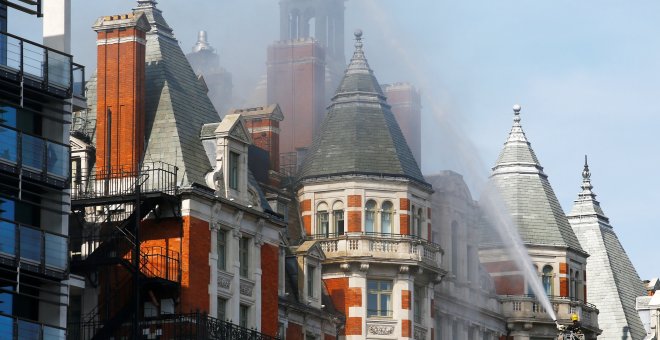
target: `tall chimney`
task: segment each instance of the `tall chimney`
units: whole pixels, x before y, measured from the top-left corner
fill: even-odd
[[[100,17],[92,28],[97,32],[97,121],[96,125],[97,137],[96,168],[99,175],[116,172],[120,169],[130,173],[136,173],[144,150],[145,90],[145,55],[146,33],[151,28],[144,14],[124,14]]]
[[[245,124],[246,128],[250,131],[252,139],[254,145],[268,152],[269,156],[269,170],[280,172],[279,158],[280,154],[280,127],[279,122],[285,119],[278,104],[272,104],[265,107],[257,107],[231,110],[229,114],[240,114]]]

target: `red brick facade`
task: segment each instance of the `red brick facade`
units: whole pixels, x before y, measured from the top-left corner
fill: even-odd
[[[409,290],[402,290],[401,295],[401,299],[402,303],[401,308],[405,310],[410,310],[411,306],[411,291]]]
[[[262,322],[261,327],[261,332],[271,336],[276,336],[278,328],[278,289],[279,251],[278,247],[268,244],[261,245],[261,268],[262,272],[261,281],[261,318]]]
[[[411,320],[402,320],[401,329],[401,336],[404,337],[412,337],[412,324]]]
[[[488,262],[483,264],[484,268],[490,273],[510,272],[519,270],[518,267],[515,262],[511,261],[500,261],[496,262]]]
[[[207,312],[210,304],[210,299],[208,288],[210,277],[209,254],[211,250],[211,238],[209,222],[190,216],[183,216],[183,232],[181,260],[182,279],[181,286],[180,311],[187,312],[198,310]],[[190,270],[194,268],[197,270]]]
[[[493,279],[497,294],[502,295],[524,295],[524,276],[515,274],[517,275],[512,275],[494,276]]]
[[[348,195],[348,207],[361,207],[362,205],[362,196],[360,195]]]
[[[346,320],[345,331],[345,335],[362,335],[362,317],[347,317]]]
[[[346,326],[342,331],[341,335],[362,335],[362,318],[358,317],[350,318],[348,317],[349,307],[362,307],[362,289],[358,287],[353,288],[349,288],[348,282],[348,278],[335,278],[333,279],[325,279],[324,282],[327,288],[329,294],[335,307],[347,317]]]
[[[120,168],[126,171],[136,172],[138,164],[144,151],[145,46],[145,32],[133,23],[121,28],[107,29],[102,26],[96,26],[98,43],[97,52],[97,104],[96,131],[97,135],[96,152],[96,169],[98,175],[108,172],[109,168],[115,169]],[[120,19],[126,19],[127,14],[121,16],[105,17],[105,22]],[[121,39],[126,42],[116,43],[110,43]]]
[[[400,215],[400,234],[407,235],[411,234],[410,233],[410,216],[408,215]]]
[[[560,283],[560,296],[565,297],[569,296],[569,282],[568,278],[564,277],[560,277],[559,279]]]
[[[300,208],[301,212],[306,212],[311,211],[311,200],[309,199],[307,199],[300,202]]]
[[[324,335],[323,339],[326,340],[336,340],[336,336],[328,334],[324,334]]]
[[[347,217],[348,227],[348,232],[358,232],[362,231],[362,212],[360,211],[349,211],[347,212],[348,218]]]
[[[280,153],[289,153],[308,148],[312,142],[314,134],[322,121],[325,113],[325,52],[318,43],[310,39],[306,41],[284,42],[277,43],[268,47],[267,88],[267,102],[279,104],[285,118],[280,125]]]
[[[405,198],[401,198],[400,201],[400,208],[398,208],[402,211],[406,211],[406,212],[410,210],[410,200]]]
[[[289,322],[287,327],[286,334],[286,339],[289,340],[304,340],[304,338],[302,326],[291,322]]]
[[[409,84],[403,83],[399,84],[389,85],[384,86],[383,90],[387,98],[387,102],[391,105],[391,109],[404,136],[418,164],[421,164],[421,99],[419,91]]]

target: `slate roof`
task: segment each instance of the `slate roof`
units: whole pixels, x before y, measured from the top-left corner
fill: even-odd
[[[566,217],[542,167],[525,135],[520,122],[519,107],[514,107],[515,116],[513,126],[506,141],[491,175],[490,180],[499,190],[499,195],[503,200],[518,228],[520,236],[525,244],[567,247],[576,251],[584,252]]]
[[[193,183],[205,185],[204,175],[212,169],[199,138],[200,131],[203,124],[221,121],[207,95],[203,84],[198,80],[173,34],[171,29],[152,1],[141,1],[134,12],[145,14],[151,26],[151,30],[147,33],[146,56],[146,135],[145,161],[162,161],[179,167],[178,179],[180,185],[187,186]]]
[[[391,176],[407,178],[430,188],[430,185],[426,183],[410,149],[374,75],[367,62],[362,49],[361,32],[356,32],[356,49],[339,87],[333,98],[326,117],[308,152],[298,175],[299,180],[354,174],[361,175]]]
[[[617,237],[594,194],[590,179],[591,174],[585,157],[582,189],[568,217],[570,223],[584,248],[590,255],[586,265],[588,301],[596,305],[599,310],[599,327],[604,331],[598,339],[621,339],[623,327],[628,327],[632,339],[642,339],[647,335],[636,309],[636,298],[647,294],[643,283]]]

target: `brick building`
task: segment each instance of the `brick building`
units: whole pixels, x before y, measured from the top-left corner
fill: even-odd
[[[421,145],[422,147],[421,130],[421,97],[418,89],[409,83],[396,83],[382,85],[384,93],[397,121],[419,167],[421,168],[422,160]]]
[[[361,32],[356,31],[355,51],[314,143],[311,147],[299,173],[296,192],[306,240],[317,240],[326,256],[320,269],[312,265],[309,270],[319,273],[336,308],[346,316],[346,323],[339,336],[346,339],[363,339],[369,337],[430,339],[434,331],[432,304],[434,287],[444,272],[440,269],[441,251],[439,246],[431,242],[430,203],[432,188],[424,179],[387,103],[380,87],[368,64],[362,49]]]
[[[278,333],[279,280],[281,265],[280,233],[285,225],[281,216],[272,211],[248,168],[251,135],[238,115],[230,115],[221,121],[207,95],[205,85],[194,73],[155,1],[141,0],[131,13],[101,17],[96,22],[98,57],[97,72],[87,85],[90,110],[79,114],[95,124],[95,128],[75,131],[72,164],[76,165],[76,179],[72,181],[71,252],[71,271],[78,277],[79,287],[72,291],[68,333],[74,338],[103,338],[141,334],[146,336],[212,338],[225,338],[226,334],[254,334],[267,338]]]

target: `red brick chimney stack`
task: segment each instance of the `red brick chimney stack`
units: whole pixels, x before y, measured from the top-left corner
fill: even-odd
[[[278,104],[272,104],[265,107],[258,107],[230,110],[229,114],[240,114],[247,128],[250,132],[254,145],[268,152],[270,160],[269,169],[278,173],[280,169],[280,123],[284,118],[281,110]]]
[[[145,57],[146,33],[151,28],[143,14],[124,14],[122,15],[105,16],[98,19],[93,27],[97,34],[97,120],[96,124],[97,144],[96,162],[97,174],[115,172],[119,169],[135,173],[137,170],[144,151],[145,69]]]

